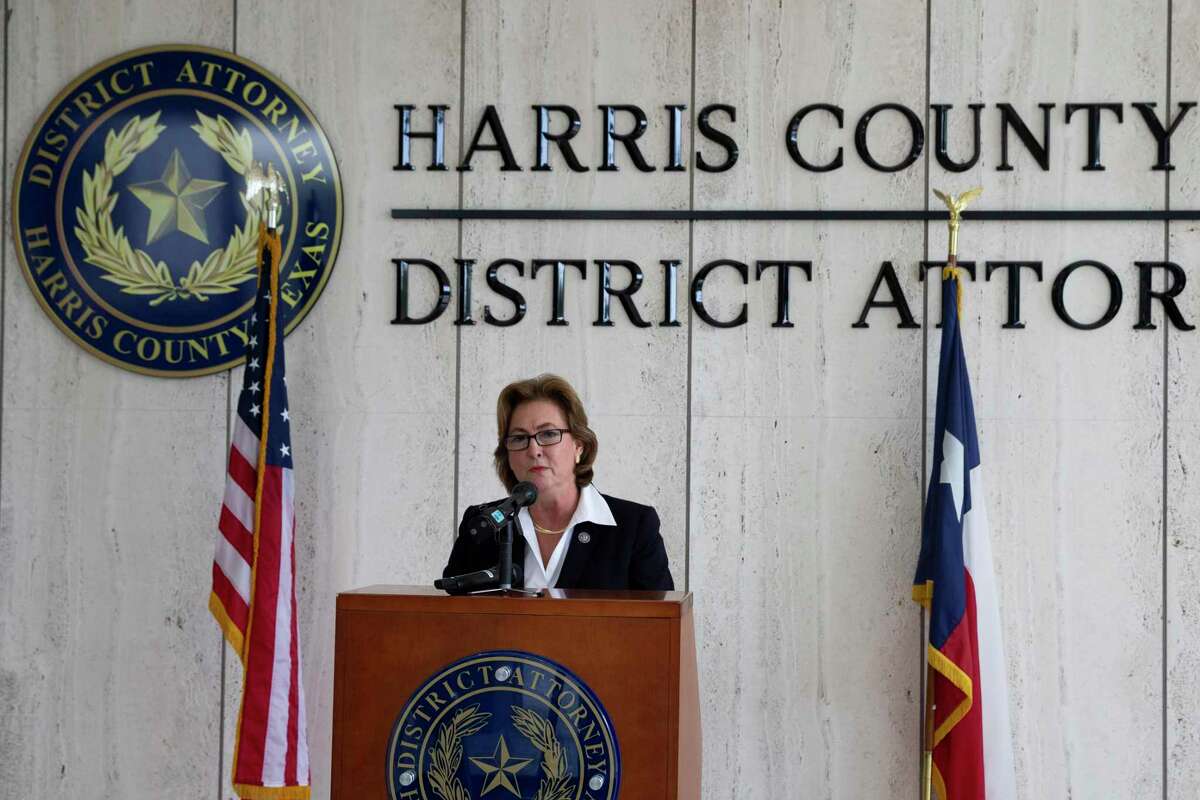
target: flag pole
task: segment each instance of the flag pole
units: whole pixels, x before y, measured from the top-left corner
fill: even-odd
[[[932,800],[933,758],[936,704],[934,695],[935,673],[929,659],[929,636],[926,627],[925,609],[932,610],[932,594],[935,588],[930,581],[924,588],[925,593],[922,605],[922,632],[923,638],[922,659],[925,666],[924,700],[922,722],[921,800]],[[942,276],[943,281],[950,278],[955,279],[957,312],[961,319],[962,295],[961,273],[957,263],[958,233],[963,209],[983,192],[980,186],[954,196],[934,189],[933,193],[945,204],[949,212],[948,229],[948,254]],[[932,625],[932,618],[927,621]]]
[[[925,700],[923,718],[923,745],[921,769],[921,800],[931,800],[932,794],[932,760],[935,705],[932,692],[934,679],[932,667],[928,663],[927,654],[923,658],[926,664],[925,677]]]

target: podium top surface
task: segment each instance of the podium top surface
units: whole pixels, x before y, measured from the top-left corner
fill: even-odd
[[[392,611],[401,609],[431,613],[481,613],[594,617],[609,616],[656,618],[680,618],[691,606],[691,594],[687,592],[573,590],[552,589],[537,597],[490,595],[450,596],[429,586],[374,585],[338,593],[337,610]]]

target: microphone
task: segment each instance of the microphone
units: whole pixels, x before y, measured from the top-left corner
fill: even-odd
[[[474,590],[497,587],[500,575],[498,566],[448,578],[434,580],[434,587],[453,595],[466,594]],[[513,582],[520,582],[522,578],[522,569],[520,565],[514,564],[512,568],[513,576]]]
[[[532,483],[524,481],[515,485],[508,497],[490,506],[486,506],[471,526],[470,533],[473,537],[484,531],[489,531],[497,535],[508,522],[514,518],[521,508],[532,505],[537,500],[537,489]]]

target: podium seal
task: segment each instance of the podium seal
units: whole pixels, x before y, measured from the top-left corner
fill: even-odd
[[[293,91],[256,64],[233,54],[200,47],[172,45],[127,52],[80,75],[53,100],[28,136],[15,173],[12,201],[13,230],[20,268],[43,310],[66,335],[93,355],[134,372],[163,376],[195,376],[228,369],[244,360],[255,292],[259,210],[246,201],[250,165],[255,161],[270,165],[282,176],[288,199],[283,209],[280,297],[285,329],[291,331],[313,306],[328,279],[339,246],[342,224],[342,196],[338,170],[330,145],[312,112]]]
[[[466,657],[438,671],[413,694],[395,721],[388,745],[387,778],[391,800],[469,800],[473,798],[533,800],[616,800],[620,782],[620,754],[611,721],[595,694],[568,669],[548,659],[521,651],[487,651]]]

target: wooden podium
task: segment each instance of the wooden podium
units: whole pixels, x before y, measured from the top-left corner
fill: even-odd
[[[532,598],[495,596],[450,597],[424,587],[374,586],[339,594],[337,601],[332,764],[332,799],[337,800],[382,800],[390,796],[386,777],[389,741],[394,722],[415,690],[449,663],[482,651],[519,650],[547,658],[569,669],[595,693],[611,718],[621,754],[621,800],[700,800],[700,719],[691,594],[680,592],[615,592],[552,590],[553,596]],[[500,791],[491,791],[494,797],[512,796]]]

